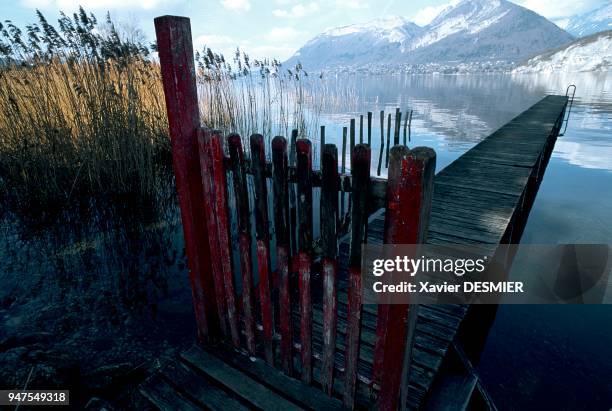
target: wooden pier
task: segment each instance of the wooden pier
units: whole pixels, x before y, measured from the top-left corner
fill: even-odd
[[[484,255],[492,256],[498,244],[515,244],[519,242],[559,132],[568,100],[567,96],[555,96],[549,95],[520,114],[438,173],[434,180],[434,190],[427,242],[433,244],[478,244]],[[469,307],[460,305],[423,305],[418,307],[418,318],[415,337],[415,343],[409,376],[407,399],[408,408],[418,409],[424,406],[426,401],[434,402],[438,405],[430,409],[460,409],[461,400],[455,391],[447,400],[455,401],[446,405],[437,403],[439,399],[427,397],[443,362],[468,312]],[[380,243],[384,224],[384,215],[382,211],[369,223],[369,243]],[[364,306],[366,324],[376,321],[374,306]],[[474,377],[469,375],[469,383],[476,384]]]
[[[484,323],[479,306],[451,305],[362,305],[360,257],[362,241],[374,244],[393,243],[472,244],[493,256],[498,244],[519,242],[562,123],[568,97],[547,96],[471,149],[434,177],[435,153],[427,148],[412,149],[399,145],[400,115],[396,115],[395,147],[390,149],[388,181],[370,177],[371,159],[369,144],[354,144],[355,124],[351,124],[351,176],[338,175],[338,148],[329,144],[322,147],[322,172],[313,172],[311,141],[292,137],[291,151],[283,136],[272,140],[272,164],[267,164],[263,136],[255,134],[250,139],[250,161],[247,168],[240,136],[232,135],[227,138],[199,127],[189,24],[188,19],[167,16],[155,20],[173,145],[173,151],[198,329],[198,343],[159,370],[141,386],[141,392],[158,409],[369,409],[464,409],[473,404],[493,408],[474,371],[469,354],[473,347],[464,345]],[[312,229],[312,192],[315,185],[321,186],[321,238],[315,251]],[[338,193],[350,195],[350,232],[339,240]],[[237,291],[229,252],[232,236],[240,245],[241,292]],[[235,199],[238,233],[229,233],[228,192],[231,188]],[[268,195],[273,195],[275,238],[269,236]],[[276,247],[276,268],[270,265],[270,243]],[[252,174],[253,190],[247,189],[247,173]],[[388,116],[387,146],[389,150],[391,120]],[[251,214],[255,221],[255,233],[251,234]],[[271,179],[273,188],[269,194],[266,179]],[[254,282],[253,269],[257,269],[259,282]],[[230,188],[225,176],[233,175]],[[224,155],[224,143],[230,156]]]

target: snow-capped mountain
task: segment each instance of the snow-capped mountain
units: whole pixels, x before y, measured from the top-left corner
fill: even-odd
[[[612,29],[586,37],[577,40],[564,47],[543,54],[532,58],[522,64],[513,70],[513,73],[529,73],[536,72],[541,73],[564,72],[607,71],[612,70]]]
[[[454,2],[444,10],[428,26],[420,27],[400,17],[372,22],[367,24],[347,26],[329,30],[317,36],[302,47],[287,63],[294,64],[300,61],[306,69],[320,69],[344,67],[425,65],[434,64],[454,65],[464,63],[490,61],[517,61],[572,41],[572,36],[538,14],[505,0],[463,0]]]
[[[379,19],[363,24],[357,24],[334,28],[326,31],[309,41],[289,60],[291,65],[300,61],[308,68],[321,68],[339,66],[350,66],[363,65],[374,61],[385,60],[395,53],[422,33],[422,28],[400,17],[392,17],[384,19]]]
[[[571,18],[566,27],[566,30],[575,36],[580,37],[596,33],[598,32],[612,29],[612,3],[606,4],[588,13]]]

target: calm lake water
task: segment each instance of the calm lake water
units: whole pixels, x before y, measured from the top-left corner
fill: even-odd
[[[23,386],[31,371],[30,386],[69,385],[87,396],[97,388],[88,386],[108,375],[127,374],[147,362],[190,344],[195,334],[180,222],[172,189],[153,201],[125,199],[67,206],[66,212],[51,217],[18,215],[0,209],[0,386]],[[523,243],[612,243],[612,73],[600,75],[534,76],[515,77],[508,75],[355,77],[341,82],[357,91],[351,106],[325,109],[320,122],[327,125],[327,142],[341,143],[341,129],[351,117],[367,111],[374,111],[373,167],[375,171],[380,139],[378,111],[414,109],[411,145],[432,146],[438,154],[437,169],[441,169],[500,126],[548,93],[564,94],[568,84],[577,84],[577,94],[566,134],[558,140],[525,231]],[[612,409],[612,306],[500,306],[482,354],[478,371],[499,409]]]

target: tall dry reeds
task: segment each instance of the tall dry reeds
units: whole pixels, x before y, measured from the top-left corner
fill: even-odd
[[[108,16],[102,23],[81,8],[72,17],[62,14],[56,27],[50,23],[37,11],[38,23],[29,25],[23,30],[8,21],[0,25],[0,197],[9,197],[21,203],[62,204],[77,195],[107,193],[156,194],[161,172],[169,162],[170,144],[167,132],[167,121],[159,65],[141,38],[133,33],[120,32]],[[200,109],[203,125],[226,132],[239,132],[245,139],[253,133],[261,133],[268,139],[278,134],[288,136],[293,128],[297,128],[302,136],[317,140],[318,123],[324,95],[319,76],[310,77],[299,65],[288,70],[275,60],[253,60],[238,50],[231,63],[207,48],[196,54]]]
[[[148,57],[148,50],[143,44],[120,35],[109,18],[102,24],[98,24],[96,17],[81,10],[71,18],[63,14],[57,29],[48,23],[42,14],[38,13],[39,23],[27,26],[25,33],[9,22],[0,26],[0,52],[3,58],[0,73],[0,184],[17,197],[43,201],[67,199],[74,193],[84,191],[95,192],[102,191],[151,193],[155,188],[158,158],[169,151],[163,94],[158,69]]]
[[[214,53],[210,48],[205,47],[201,52],[196,52],[198,87],[202,121],[206,126],[226,132],[238,132],[244,137],[256,133],[262,133],[268,140],[277,135],[289,136],[292,129],[297,129],[300,137],[309,138],[316,141],[319,119],[323,102],[321,94],[317,93],[321,77],[311,78],[300,64],[290,68],[284,68],[278,60],[253,60],[245,53],[237,49],[230,64],[223,55]]]

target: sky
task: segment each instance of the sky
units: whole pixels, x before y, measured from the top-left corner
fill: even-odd
[[[228,56],[232,55],[237,46],[254,58],[274,57],[284,61],[310,39],[329,28],[368,21],[373,19],[399,15],[420,25],[426,25],[447,5],[449,0],[215,0],[197,1],[175,0],[1,0],[0,5],[0,21],[10,20],[20,26],[36,21],[35,10],[39,9],[50,22],[58,19],[60,9],[68,14],[78,10],[79,4],[102,19],[107,10],[120,26],[140,28],[150,43],[155,39],[153,17],[168,14],[190,17],[195,47],[199,49],[205,45]],[[571,16],[587,12],[611,0],[512,0],[513,2],[533,10],[550,19],[562,27]]]

